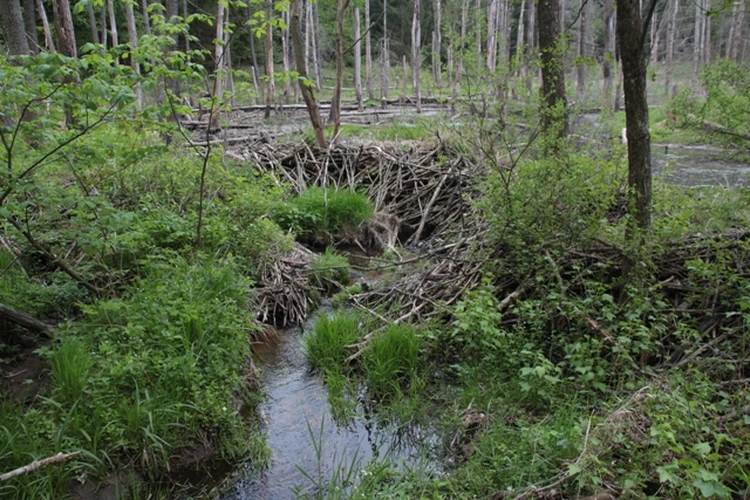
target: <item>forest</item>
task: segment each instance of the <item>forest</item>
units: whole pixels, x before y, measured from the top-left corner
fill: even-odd
[[[749,498],[750,490],[750,43],[746,0],[79,0],[0,0],[0,499],[377,499],[382,498],[487,499]]]

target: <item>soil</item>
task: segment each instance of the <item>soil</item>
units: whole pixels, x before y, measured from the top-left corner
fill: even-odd
[[[11,400],[18,404],[27,404],[33,400],[48,377],[49,369],[46,359],[36,353],[37,347],[25,347],[18,355],[15,360],[10,363],[0,365],[0,372],[2,378],[0,382],[0,392],[4,395],[8,395]]]

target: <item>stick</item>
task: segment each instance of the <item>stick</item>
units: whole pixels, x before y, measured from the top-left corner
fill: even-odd
[[[40,460],[33,461],[25,466],[18,468],[4,474],[0,475],[0,482],[4,482],[11,479],[50,465],[63,462],[70,458],[79,455],[81,451],[77,451],[63,454],[62,451],[56,455]]]

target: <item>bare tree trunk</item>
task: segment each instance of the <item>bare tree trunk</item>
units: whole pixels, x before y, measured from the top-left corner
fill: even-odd
[[[260,74],[260,70],[258,65],[256,53],[255,42],[256,35],[252,32],[250,38],[250,43],[252,67],[252,72],[253,82],[256,99],[261,96]],[[248,1],[248,18],[252,20],[252,3]]]
[[[187,22],[188,16],[188,0],[182,0],[182,12],[183,22]],[[190,52],[190,42],[189,35],[185,33],[184,38],[184,48],[186,52]],[[225,7],[227,8],[227,15],[229,7]]]
[[[566,17],[566,0],[560,0],[560,4],[559,27],[559,33],[565,33],[566,29],[565,19]]]
[[[453,89],[453,98],[454,104],[458,99],[458,95],[460,91],[461,87],[464,69],[465,48],[467,32],[468,0],[462,0],[461,22],[460,43],[458,50],[458,55],[457,66]]]
[[[71,12],[68,0],[53,0],[53,13],[58,45],[60,53],[68,57],[77,57],[77,52]]]
[[[141,4],[140,6],[142,11],[143,17],[144,30],[147,35],[151,35],[151,24],[148,11],[148,0],[141,0]]]
[[[650,61],[652,66],[658,62],[659,41],[658,30],[658,21],[657,14],[658,13],[654,12],[653,19],[651,23],[650,44]]]
[[[111,32],[111,36],[113,47],[119,45],[118,34],[116,23],[116,19],[115,14],[113,0],[107,0],[107,4],[109,16],[109,23]]]
[[[140,79],[140,66],[136,57],[133,57],[132,52],[138,49],[138,38],[132,0],[125,0],[124,3],[128,34],[128,39],[131,49],[131,53],[130,62],[137,79]],[[143,107],[143,100],[141,87],[139,82],[136,82],[135,86],[136,98],[136,104],[139,109]]]
[[[370,0],[365,0],[365,27],[366,31],[365,40],[365,70],[366,88],[369,100],[375,100],[372,78],[372,58],[371,35],[370,3]]]
[[[728,58],[739,63],[741,60],[741,54],[740,47],[743,41],[742,34],[744,23],[746,4],[746,0],[737,0],[733,6],[732,17],[733,21],[730,30],[728,46]]]
[[[355,66],[355,71],[354,75],[355,83],[355,91],[356,99],[359,111],[363,111],[363,100],[361,74],[361,44],[360,40],[361,36],[360,17],[359,7],[354,7],[354,36],[355,42],[354,46]]]
[[[435,0],[434,4],[435,8],[435,62],[436,60],[435,69],[435,81],[436,85],[439,90],[442,88],[442,70],[441,68],[442,64],[441,60],[442,54],[441,55],[442,35],[442,9],[441,0]]]
[[[310,0],[307,0],[305,4],[305,24],[304,22],[305,29],[304,52],[305,71],[308,75],[310,70],[309,65],[310,58],[311,30],[311,4]],[[295,58],[295,65],[296,63],[296,56]]]
[[[101,43],[106,49],[108,45],[108,35],[107,12],[107,7],[106,2],[102,4],[100,14],[101,39]],[[42,0],[37,0],[40,2]]]
[[[698,81],[698,75],[701,61],[703,59],[701,51],[702,47],[703,23],[704,18],[703,11],[703,5],[705,0],[696,0],[695,5],[695,25],[694,29],[693,54],[693,87],[697,89]]]
[[[315,28],[313,34],[314,60],[316,83],[316,88],[319,93],[322,89],[323,82],[321,66],[322,62],[320,33],[321,33],[320,24],[319,11],[317,3],[313,3],[313,7],[314,19],[313,19]]]
[[[387,22],[388,12],[388,0],[383,0],[383,48],[383,75],[382,79],[384,83],[384,87],[381,93],[381,99],[383,98],[388,99],[390,80],[390,72],[391,68],[390,61],[390,38],[388,34]]]
[[[11,56],[30,55],[30,49],[27,37],[23,14],[19,0],[0,0],[0,11],[3,13],[0,19],[4,33],[4,41]]]
[[[579,61],[577,67],[577,71],[576,94],[579,101],[584,97],[586,73],[586,65],[583,59],[586,57],[586,50],[585,46],[587,26],[587,7],[589,4],[588,0],[581,0],[582,2],[580,9],[580,20],[578,38],[577,57]]]
[[[225,22],[224,18],[225,10],[225,4],[222,0],[217,3],[216,28],[214,46],[214,59],[215,63],[213,95],[211,97],[216,99],[217,104],[212,104],[211,108],[213,112],[210,118],[211,123],[210,128],[218,126],[221,104],[223,100],[224,86],[225,49],[224,42],[224,32]],[[270,25],[267,29],[270,31]]]
[[[604,43],[603,66],[603,108],[610,112],[614,111],[614,104],[612,96],[612,77],[613,67],[615,60],[615,27],[614,23],[615,9],[614,0],[605,0],[604,7]]]
[[[45,42],[45,49],[51,52],[55,51],[55,47],[50,27],[46,13],[43,5],[42,0],[36,0],[36,9],[42,23]]]
[[[525,37],[524,17],[526,2],[522,0],[521,4],[521,8],[519,13],[518,24],[517,38],[516,47],[516,56],[520,62],[523,58],[523,48]]]
[[[455,67],[454,54],[454,39],[453,28],[452,24],[449,24],[448,39],[448,44],[446,52],[447,62],[447,67],[448,89],[453,89],[455,72],[454,71]]]
[[[709,14],[711,11],[711,0],[704,0],[705,6],[703,25],[704,30],[702,38],[702,46],[703,64],[708,65],[711,61],[711,24],[712,18]]]
[[[89,2],[86,4],[86,8],[89,21],[92,38],[92,42],[95,44],[99,44],[99,30],[98,25],[96,19],[96,15],[92,4],[93,3]]]
[[[560,48],[560,34],[557,29],[559,25],[559,0],[539,0],[538,7],[539,23],[546,28],[539,30],[539,45],[542,75],[541,95],[542,103],[540,112],[543,132],[549,137],[565,138],[568,132],[567,117],[567,103],[565,89],[565,79],[563,57]]]
[[[478,74],[482,67],[482,33],[481,12],[482,14],[481,5],[481,0],[476,0],[475,7],[475,37],[476,53],[475,70]]]
[[[412,71],[413,85],[416,96],[416,103],[417,113],[421,113],[421,0],[414,0],[413,24],[412,29]]]
[[[487,9],[487,56],[486,67],[490,72],[494,72],[497,60],[496,56],[497,44],[496,37],[497,33],[496,24],[497,17],[496,14],[496,6],[497,0],[490,0]]]
[[[534,0],[529,0],[528,5],[528,23],[527,32],[526,55],[527,64],[532,60],[534,50],[535,22],[535,16],[536,6]],[[524,67],[525,79],[525,83],[527,91],[527,95],[531,96],[532,88],[531,70],[526,66]]]
[[[224,28],[224,51],[223,64],[225,71],[226,79],[225,84],[225,88],[229,95],[229,102],[231,108],[235,105],[235,88],[232,69],[231,40],[231,31],[229,15],[230,15],[230,7],[228,6],[225,11]]]
[[[343,80],[344,60],[344,50],[343,46],[344,28],[344,14],[350,0],[337,0],[336,23],[336,41],[335,45],[336,59],[336,79],[330,109],[328,121],[334,125],[334,138],[337,134],[340,126],[340,118],[341,96]]]
[[[408,85],[408,78],[409,74],[406,55],[403,55],[402,58],[403,71],[402,82],[402,90],[400,98],[400,103],[402,106],[405,105]]]
[[[620,61],[620,65],[617,69],[618,74],[618,78],[616,87],[615,92],[614,107],[614,111],[617,112],[622,109],[622,100],[623,76],[622,65]]]
[[[266,88],[266,108],[265,117],[270,118],[270,112],[275,96],[274,64],[273,57],[273,31],[270,25],[266,30],[266,64],[265,69],[267,81]],[[271,19],[273,12],[273,5],[269,5],[268,18]]]
[[[34,55],[39,53],[39,39],[36,27],[35,8],[35,0],[22,0],[23,13],[23,17],[27,41],[29,46],[30,54]]]
[[[671,10],[667,30],[666,65],[665,63],[664,78],[664,92],[665,98],[669,96],[670,78],[671,74],[674,50],[676,25],[677,16],[679,5],[679,0],[671,0]]]
[[[318,147],[324,150],[327,146],[327,142],[325,138],[324,126],[320,116],[318,105],[315,99],[311,85],[307,77],[307,70],[306,65],[300,32],[301,32],[300,11],[299,0],[291,0],[290,8],[291,34],[292,44],[294,47],[294,52],[296,67],[300,77],[298,81],[301,93],[306,104]],[[309,22],[312,16],[309,10],[309,3],[306,13]]]
[[[650,223],[651,191],[651,163],[649,121],[649,113],[647,101],[646,76],[646,59],[643,45],[644,24],[641,18],[641,11],[637,0],[617,0],[617,32],[624,76],[624,87],[626,106],[626,118],[628,155],[629,212],[633,217],[641,230],[648,230]]]
[[[288,11],[286,12],[282,12],[282,18],[287,28],[281,30],[282,52],[282,63],[284,74],[284,84],[282,96],[282,104],[288,104],[291,91],[290,77],[289,76],[291,70],[290,61],[289,24],[288,15]]]

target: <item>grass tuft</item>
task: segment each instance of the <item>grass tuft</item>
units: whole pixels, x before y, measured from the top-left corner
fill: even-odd
[[[354,312],[338,312],[330,316],[326,315],[322,316],[316,321],[313,332],[305,337],[305,351],[308,358],[314,366],[325,371],[341,371],[347,358],[351,353],[347,346],[356,343],[360,335],[361,318]]]
[[[310,284],[316,288],[321,289],[327,293],[331,293],[339,290],[350,281],[350,267],[348,262],[345,257],[337,254],[329,247],[324,254],[318,256],[313,263],[311,267]]]
[[[370,388],[375,394],[384,395],[398,391],[415,376],[417,372],[419,353],[421,345],[421,339],[412,325],[392,324],[384,333],[373,338],[363,356],[363,367],[366,374]]]

